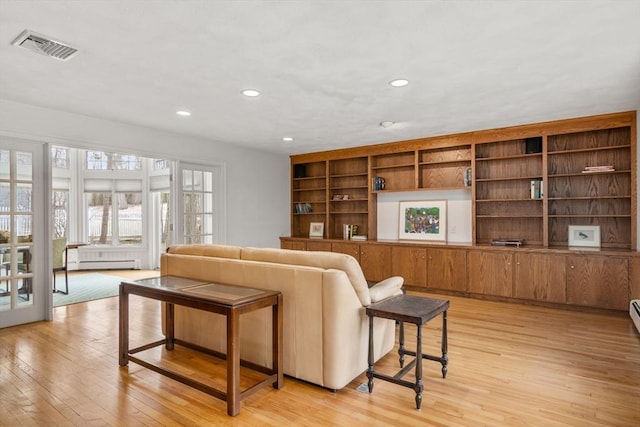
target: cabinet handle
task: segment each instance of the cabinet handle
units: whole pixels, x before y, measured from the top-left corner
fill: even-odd
[[[575,268],[574,265],[571,265],[570,268],[573,269]]]

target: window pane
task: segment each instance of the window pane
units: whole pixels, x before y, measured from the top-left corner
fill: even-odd
[[[117,195],[118,205],[118,235],[120,244],[134,245],[138,245],[142,244],[142,193],[138,192],[135,193],[120,193]]]
[[[0,212],[9,212],[10,210],[10,184],[8,183],[0,183]]]
[[[183,170],[183,190],[188,191],[192,190],[193,186],[193,178],[192,171],[188,170]]]
[[[16,227],[16,232],[18,239],[18,243],[27,243],[32,241],[32,215],[15,215]]]
[[[109,161],[107,153],[98,151],[87,151],[86,156],[86,163],[85,165],[86,169],[95,170],[107,170],[109,166]]]
[[[53,191],[52,197],[53,221],[53,228],[54,238],[60,238],[68,236],[67,230],[68,226],[68,199],[69,195],[68,191]]]
[[[11,226],[10,222],[11,218],[10,215],[0,215],[0,244],[11,243]]]
[[[90,244],[112,244],[112,239],[111,220],[112,216],[111,197],[111,193],[97,192],[95,193],[86,193],[88,222],[88,239]]]
[[[0,179],[7,180],[10,178],[10,152],[7,150],[0,150]]]
[[[65,169],[69,169],[69,149],[60,147],[52,147],[52,166],[55,168]]]
[[[31,212],[32,208],[32,184],[16,184],[16,211],[21,212]]]
[[[212,192],[213,180],[213,173],[211,172],[204,172],[203,183],[203,190],[207,192]]]
[[[16,178],[19,180],[32,181],[32,163],[33,165],[32,157],[32,153],[26,152],[16,152]]]

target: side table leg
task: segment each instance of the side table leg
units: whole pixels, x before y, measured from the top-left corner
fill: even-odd
[[[227,414],[231,416],[235,416],[239,413],[240,407],[240,384],[239,380],[240,368],[239,333],[239,314],[238,310],[232,308],[227,313],[227,391],[226,395],[227,403]]]
[[[404,362],[405,349],[404,346],[404,322],[400,321],[399,324],[399,349],[398,347],[399,362],[400,368],[403,368]]]
[[[367,372],[368,384],[368,389],[369,393],[372,393],[374,384],[373,380],[374,376],[374,357],[373,334],[373,316],[369,316],[369,333],[368,356],[368,368]]]
[[[447,340],[447,312],[446,309],[443,313],[442,341],[442,362],[441,360],[442,368],[442,375],[445,379],[448,371],[448,357],[447,353],[448,349]]]
[[[120,284],[119,295],[119,366],[126,366],[128,363],[128,347],[129,343],[128,330],[128,293],[125,289],[123,284]]]
[[[421,325],[416,325],[417,329],[416,359],[416,382],[414,388],[416,395],[415,400],[417,409],[420,410],[421,406],[422,398],[423,385],[422,378],[422,340]]]

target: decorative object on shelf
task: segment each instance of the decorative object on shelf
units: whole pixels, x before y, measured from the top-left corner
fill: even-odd
[[[399,202],[400,211],[399,214],[399,239],[425,240],[434,241],[446,241],[447,211],[446,213],[447,201],[433,201],[403,201]]]
[[[471,168],[469,167],[465,169],[463,177],[463,183],[465,187],[467,187],[471,186],[472,176]]]
[[[294,178],[302,178],[306,177],[306,165],[302,164],[295,164],[294,167]]]
[[[525,153],[528,154],[541,153],[542,151],[542,137],[533,137],[529,138],[525,138]]]
[[[376,176],[372,178],[372,187],[373,191],[380,191],[385,189],[385,179],[382,177]]]
[[[492,246],[514,246],[518,248],[524,244],[524,241],[521,239],[493,239],[491,243]]]
[[[571,247],[600,247],[600,226],[588,225],[568,225],[568,245]]]
[[[311,222],[310,225],[309,237],[312,238],[323,238],[324,236],[324,223],[322,222]]]
[[[347,200],[349,199],[349,195],[345,194],[335,194],[332,196],[332,200],[335,201]]]

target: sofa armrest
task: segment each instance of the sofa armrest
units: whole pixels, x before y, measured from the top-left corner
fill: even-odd
[[[374,303],[381,301],[391,296],[397,295],[402,293],[402,288],[404,279],[400,276],[394,276],[383,280],[377,283],[369,289],[370,294],[371,302]]]

